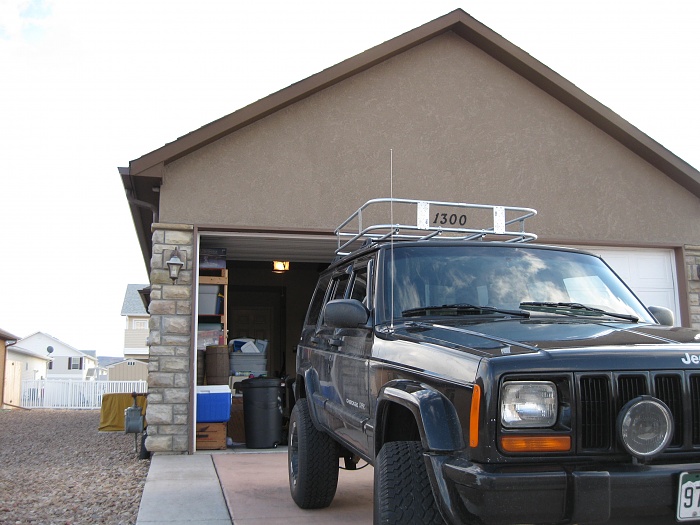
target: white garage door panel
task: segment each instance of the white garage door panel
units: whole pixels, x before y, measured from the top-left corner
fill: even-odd
[[[585,249],[602,257],[647,306],[663,306],[673,311],[678,326],[680,323],[680,312],[675,270],[675,258],[673,250],[663,249],[647,249],[586,247]]]

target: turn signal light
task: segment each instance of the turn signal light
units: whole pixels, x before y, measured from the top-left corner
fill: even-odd
[[[571,436],[501,436],[501,446],[504,451],[516,453],[551,452],[568,452],[571,448]]]
[[[470,418],[469,441],[470,447],[474,448],[478,446],[479,438],[479,420],[480,410],[481,390],[480,385],[474,384],[473,388],[471,405]]]

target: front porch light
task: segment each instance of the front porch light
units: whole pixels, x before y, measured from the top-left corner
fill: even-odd
[[[175,284],[179,276],[180,271],[184,265],[184,263],[179,256],[179,251],[176,247],[170,259],[166,263],[169,271],[169,275],[173,282]]]

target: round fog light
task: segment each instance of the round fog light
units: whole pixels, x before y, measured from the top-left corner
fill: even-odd
[[[673,421],[671,413],[667,406],[659,400],[650,396],[640,396],[627,403],[620,412],[617,419],[617,430],[619,439],[627,451],[632,455],[643,460],[652,458],[664,450],[670,441],[673,433]]]

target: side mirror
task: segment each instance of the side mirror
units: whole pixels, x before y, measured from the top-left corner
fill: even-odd
[[[369,318],[369,312],[365,306],[359,301],[354,299],[338,299],[330,301],[326,304],[324,312],[324,323],[329,326],[335,328],[359,328],[365,326]]]
[[[675,322],[673,312],[669,309],[664,307],[656,306],[649,306],[648,309],[655,318],[661,325],[668,326],[674,326]]]

